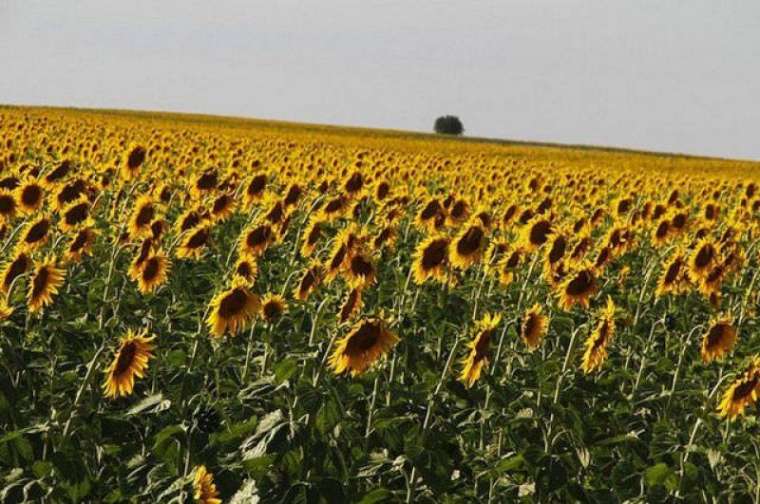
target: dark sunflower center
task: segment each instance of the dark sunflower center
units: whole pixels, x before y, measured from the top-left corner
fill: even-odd
[[[601,347],[607,340],[609,336],[610,332],[610,326],[608,320],[604,320],[599,327],[598,336],[594,342],[593,349],[595,350]]]
[[[342,197],[337,197],[326,204],[325,208],[325,212],[329,214],[334,213],[342,209],[344,205],[344,201]]]
[[[266,185],[266,175],[261,174],[254,177],[249,184],[247,190],[248,195],[255,196],[261,193],[264,189]]]
[[[448,241],[444,239],[440,239],[430,243],[423,252],[421,264],[424,270],[430,270],[442,264],[446,257],[448,246]]]
[[[664,280],[667,285],[671,284],[675,282],[681,270],[682,264],[680,260],[677,260],[672,262],[668,268]]]
[[[243,310],[248,300],[248,296],[244,290],[240,288],[236,288],[222,299],[220,304],[218,313],[221,318],[226,319],[240,314]]]
[[[484,235],[483,231],[480,227],[474,226],[469,228],[465,234],[457,243],[457,251],[460,255],[467,256],[476,252],[480,247]]]
[[[60,204],[65,204],[74,201],[84,190],[84,183],[81,181],[76,181],[66,185],[57,195],[57,199]]]
[[[753,378],[742,383],[735,388],[733,394],[733,400],[735,401],[743,399],[750,395],[754,390],[758,383],[758,379],[754,376]]]
[[[695,263],[696,267],[702,269],[709,265],[713,258],[714,254],[714,249],[709,245],[705,245],[700,248],[695,259]]]
[[[141,227],[148,225],[153,219],[155,215],[155,210],[152,204],[147,204],[140,209],[136,218],[136,224]]]
[[[77,252],[84,247],[87,241],[88,236],[86,231],[80,231],[75,238],[71,245],[69,249],[72,252]]]
[[[65,160],[55,169],[46,176],[46,181],[53,182],[62,178],[66,176],[69,172],[71,168],[71,163],[69,160]]]
[[[4,280],[4,285],[7,290],[10,286],[17,277],[26,272],[29,266],[29,259],[25,254],[21,254],[20,256],[16,258],[10,266]]]
[[[354,193],[359,191],[363,186],[363,178],[361,174],[357,172],[353,174],[345,184],[345,188],[348,193]]]
[[[246,244],[250,247],[254,248],[263,244],[270,239],[272,232],[271,227],[267,225],[261,225],[256,228],[249,233],[246,238]]]
[[[216,172],[207,172],[200,176],[197,181],[196,186],[199,189],[204,190],[208,190],[212,189],[216,187],[218,183],[218,178]]]
[[[273,224],[281,221],[283,217],[284,213],[282,204],[278,201],[272,208],[266,216],[266,219]]]
[[[300,283],[299,292],[302,294],[306,292],[316,283],[317,277],[315,272],[311,269],[306,272]]]
[[[462,201],[457,201],[452,208],[451,213],[452,217],[456,219],[462,218],[466,211],[467,207],[466,203]]]
[[[114,371],[114,375],[119,376],[128,370],[131,366],[134,360],[134,358],[137,352],[137,344],[131,340],[123,346],[119,352],[117,362]]]
[[[200,217],[197,212],[193,211],[184,217],[180,227],[182,231],[186,231],[196,226],[200,221]]]
[[[16,206],[15,201],[13,197],[9,195],[2,195],[0,198],[0,215],[6,215],[10,214],[14,211]]]
[[[372,264],[361,256],[356,255],[351,260],[351,270],[354,275],[367,277],[373,273],[373,268]]]
[[[26,236],[25,241],[28,243],[35,243],[43,239],[47,233],[49,229],[50,223],[47,219],[43,219],[31,227],[29,231]]]
[[[50,276],[50,272],[47,267],[43,267],[38,271],[33,280],[32,295],[32,299],[37,299],[46,289],[48,284],[48,280]]]
[[[37,204],[40,200],[42,196],[42,190],[40,186],[33,184],[34,185],[29,185],[23,188],[21,198],[22,203],[26,206],[33,206]]]
[[[476,355],[476,360],[480,360],[487,356],[488,351],[490,343],[492,332],[491,330],[484,330],[477,342],[475,347]]]
[[[670,226],[670,222],[666,220],[663,220],[658,226],[655,234],[656,238],[660,239],[664,238],[667,234],[669,230]]]
[[[588,293],[594,285],[594,276],[587,270],[583,270],[576,275],[569,283],[566,289],[566,293],[571,296],[579,296]]]
[[[549,253],[549,260],[552,264],[557,262],[562,258],[564,254],[566,249],[567,243],[564,237],[559,236],[553,241],[551,249]]]
[[[389,191],[389,184],[384,182],[383,182],[377,186],[377,199],[382,200],[388,195]]]
[[[538,222],[537,222],[531,227],[529,235],[529,239],[532,245],[543,245],[548,239],[548,236],[551,231],[551,224],[547,221],[543,220]]]
[[[282,312],[282,308],[280,304],[274,301],[270,301],[264,305],[263,309],[265,317],[270,320],[278,317]]]
[[[195,232],[187,243],[187,248],[193,249],[198,248],[206,244],[208,237],[208,232],[206,229],[202,229]]]
[[[345,245],[342,245],[335,253],[332,258],[329,266],[330,270],[334,270],[338,268],[343,262],[347,253],[347,249]]]
[[[146,262],[142,272],[142,278],[145,282],[149,282],[155,279],[159,272],[160,268],[160,260],[156,257],[152,257]]]
[[[523,334],[526,338],[531,339],[534,337],[538,329],[539,324],[538,315],[531,313],[525,321],[523,328]]]
[[[430,219],[437,215],[440,210],[440,206],[438,202],[434,200],[429,202],[423,209],[420,215],[421,220],[425,221]]]
[[[145,159],[146,155],[146,150],[142,147],[138,146],[133,149],[130,153],[128,157],[127,164],[129,169],[135,170],[141,166]]]
[[[88,212],[88,203],[80,203],[71,208],[66,212],[65,216],[65,220],[67,224],[72,225],[78,224],[82,222],[87,218]]]
[[[375,323],[365,322],[350,338],[346,347],[346,353],[349,355],[361,355],[373,347],[380,337],[381,331],[380,326]]]
[[[711,327],[708,332],[706,344],[707,348],[711,349],[715,347],[720,344],[723,339],[728,333],[729,329],[726,324],[719,323]]]
[[[222,195],[214,201],[212,212],[216,214],[222,213],[229,205],[231,201],[231,197],[228,195]]]
[[[311,229],[307,238],[308,245],[314,245],[317,241],[321,235],[321,226],[317,222]]]
[[[298,185],[294,185],[290,187],[290,188],[285,198],[284,203],[287,207],[293,205],[298,202],[302,193],[301,189]]]

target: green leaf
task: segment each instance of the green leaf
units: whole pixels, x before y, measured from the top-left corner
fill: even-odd
[[[278,385],[289,379],[297,370],[297,363],[295,359],[288,359],[290,358],[281,361],[274,367],[275,381]]]
[[[674,490],[678,483],[676,475],[668,465],[664,463],[659,463],[650,467],[645,471],[644,478],[647,485],[651,487],[660,486],[664,486],[670,490]]]
[[[525,459],[522,454],[517,454],[502,460],[497,463],[494,469],[497,474],[501,474],[507,472],[519,469],[524,465]]]
[[[178,435],[176,434],[184,433],[185,429],[182,425],[172,425],[164,428],[155,436],[153,450],[158,454],[162,454],[172,437]]]
[[[389,490],[382,488],[377,488],[365,494],[357,504],[374,504],[389,501],[392,499],[393,495]]]
[[[155,406],[161,404],[157,411],[162,411],[166,409],[171,405],[171,401],[168,400],[164,401],[162,392],[146,397],[127,411],[126,414],[128,416],[137,414]],[[160,403],[164,402],[164,404]]]

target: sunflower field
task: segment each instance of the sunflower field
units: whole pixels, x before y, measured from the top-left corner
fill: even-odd
[[[35,108],[1,107],[0,118],[0,499],[4,502],[330,503],[437,502],[760,502],[760,326],[757,321],[760,264],[760,163],[608,150],[447,139],[425,135],[183,115]]]

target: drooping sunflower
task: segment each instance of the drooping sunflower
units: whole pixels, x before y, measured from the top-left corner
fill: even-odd
[[[507,253],[506,252],[499,264],[498,263],[499,279],[500,284],[506,287],[513,282],[515,273],[523,258],[524,252],[522,248],[517,248]]]
[[[46,243],[50,235],[51,221],[47,216],[41,216],[29,222],[21,232],[21,238],[16,246],[16,250],[30,251],[34,251]]]
[[[306,257],[310,257],[313,253],[319,240],[322,236],[322,222],[316,218],[311,218],[303,234],[303,240],[300,251],[302,256]]]
[[[136,238],[151,234],[151,230],[150,225],[156,216],[157,212],[157,205],[150,194],[140,195],[136,201],[128,221],[128,226],[130,234],[133,238]]]
[[[219,493],[213,479],[213,474],[208,471],[204,465],[201,465],[196,468],[193,481],[193,492],[194,501],[199,504],[220,504],[223,502],[219,497]]]
[[[19,207],[13,194],[5,189],[0,189],[0,223],[6,223],[11,221],[15,216]]]
[[[106,370],[106,378],[102,386],[106,397],[113,398],[130,395],[133,391],[135,377],[143,378],[148,367],[148,362],[153,356],[153,341],[156,336],[146,337],[144,331],[137,333],[130,329],[121,339],[119,347],[112,362]]]
[[[141,264],[139,268],[139,274],[137,275],[138,289],[143,294],[151,293],[166,282],[171,265],[171,262],[167,255],[159,250],[146,258]]]
[[[143,147],[136,144],[132,144],[127,151],[120,167],[120,174],[122,179],[127,181],[135,178],[138,176],[140,168],[145,162],[147,155],[147,150]]]
[[[33,214],[43,207],[45,196],[45,191],[41,183],[33,178],[27,178],[15,189],[18,206],[21,212],[27,214]]]
[[[452,265],[463,270],[478,262],[482,254],[485,243],[485,231],[479,220],[473,220],[469,225],[464,226],[460,233],[454,238],[452,245],[449,249],[449,260]]]
[[[679,252],[673,255],[663,270],[659,279],[655,293],[656,297],[661,297],[670,294],[677,294],[683,291],[686,285],[686,271],[687,263],[682,253]]]
[[[77,228],[82,225],[86,225],[90,223],[89,218],[90,204],[86,199],[82,198],[72,203],[63,210],[59,224],[64,231],[68,231]]]
[[[2,270],[2,291],[7,293],[13,284],[14,280],[28,271],[32,266],[32,260],[26,252],[21,251],[16,254],[13,260],[7,263]]]
[[[272,323],[278,320],[287,310],[287,305],[285,300],[282,296],[275,294],[269,293],[264,296],[262,303],[262,317],[268,322]]]
[[[241,235],[241,239],[239,247],[240,255],[250,255],[254,257],[260,256],[276,238],[275,233],[270,224],[264,223],[258,225],[252,226],[245,230]]]
[[[362,288],[357,287],[350,290],[341,306],[339,314],[339,321],[342,323],[348,320],[361,309],[362,303]]]
[[[348,259],[346,265],[346,273],[348,284],[353,287],[364,288],[373,284],[376,277],[376,269],[371,259],[364,254],[360,253],[352,253]]]
[[[600,369],[606,359],[608,354],[607,349],[614,336],[615,330],[615,305],[611,297],[608,297],[606,307],[602,313],[596,326],[585,342],[585,351],[582,360],[581,367],[584,373],[588,374]]]
[[[228,193],[222,193],[213,200],[210,211],[211,218],[214,223],[226,220],[233,215],[235,208],[235,201],[232,195]]]
[[[30,313],[35,313],[53,301],[53,297],[58,291],[64,280],[65,271],[57,267],[57,262],[55,257],[51,256],[42,261],[35,269],[30,280],[27,301],[27,305]]]
[[[501,315],[497,314],[486,314],[481,320],[476,323],[475,330],[475,336],[468,344],[469,352],[461,362],[463,367],[459,378],[468,389],[480,378],[482,371],[489,363],[489,350],[491,339],[495,330],[501,321]]]
[[[719,359],[726,355],[735,345],[738,338],[738,333],[733,324],[733,319],[729,316],[724,315],[716,317],[712,320],[706,333],[704,334],[701,345],[701,356],[704,363],[709,363],[715,359]]]
[[[589,266],[584,266],[572,273],[568,274],[565,278],[559,285],[559,302],[561,307],[565,310],[571,309],[573,305],[578,304],[585,308],[588,308],[589,301],[598,288],[596,276],[594,269]]]
[[[708,275],[711,268],[715,263],[719,261],[717,248],[710,240],[705,238],[699,241],[696,246],[689,259],[688,275],[695,283],[699,283],[702,279]]]
[[[746,406],[758,400],[760,396],[760,355],[755,355],[748,366],[742,374],[735,379],[725,392],[717,411],[721,418],[727,418],[733,420],[744,412]]]
[[[258,173],[253,176],[247,184],[244,193],[244,203],[247,208],[250,208],[254,203],[259,201],[264,195],[267,184],[267,175],[264,173]]]
[[[352,376],[356,376],[364,372],[382,356],[387,353],[399,340],[397,336],[388,330],[385,322],[379,318],[370,318],[358,322],[347,335],[337,341],[330,359],[330,365],[336,375],[346,372],[350,372]]]
[[[529,251],[535,250],[548,241],[553,229],[551,222],[548,219],[541,216],[537,216],[525,225],[521,231],[521,241],[524,247]]]
[[[92,253],[92,247],[95,241],[97,234],[93,228],[87,227],[78,231],[76,235],[71,239],[65,253],[64,258],[67,261],[76,262],[81,261],[84,256]]]
[[[318,286],[322,279],[322,267],[320,263],[314,260],[304,272],[300,279],[298,285],[294,288],[293,296],[300,301],[305,301],[314,289]]]
[[[176,252],[177,257],[182,258],[196,259],[200,258],[203,254],[209,241],[210,233],[210,227],[203,225],[198,226],[198,227],[191,229],[183,239],[179,247]]]
[[[445,281],[446,275],[446,266],[450,241],[448,237],[434,235],[429,237],[420,243],[417,247],[414,254],[414,262],[412,268],[414,281],[418,284],[423,284],[427,279],[432,278],[441,281]]]
[[[540,346],[547,331],[549,322],[548,318],[544,314],[541,305],[537,303],[527,311],[523,317],[520,334],[521,338],[531,352]]]
[[[210,303],[210,309],[207,321],[211,335],[218,338],[222,336],[227,332],[233,336],[246,327],[253,318],[261,309],[261,302],[258,296],[252,293],[247,286],[247,282],[239,278],[233,280],[230,288],[217,294]]]

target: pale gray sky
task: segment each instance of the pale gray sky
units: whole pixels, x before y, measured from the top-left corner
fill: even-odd
[[[122,0],[0,0],[0,103],[41,104],[197,112],[428,131],[437,115],[449,113],[461,116],[469,135],[529,140],[608,145],[731,157],[760,159],[760,4],[757,0],[705,1],[648,0],[522,0],[266,0]]]

